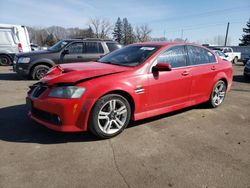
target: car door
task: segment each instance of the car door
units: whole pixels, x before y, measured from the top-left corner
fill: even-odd
[[[82,61],[97,61],[101,56],[105,54],[104,51],[103,47],[101,43],[102,42],[95,42],[89,41],[91,42],[84,42],[84,60]]]
[[[232,48],[224,48],[223,51],[228,57],[229,61],[232,61],[234,58],[234,54],[232,50]]]
[[[213,53],[206,49],[201,47],[191,45],[187,45],[188,59],[189,60],[190,72],[192,75],[192,81],[190,94],[191,100],[195,103],[200,101],[205,101],[210,94],[211,90],[213,86],[213,81],[218,71],[218,64],[215,56]]]
[[[83,46],[83,42],[75,42],[71,44],[65,48],[66,49],[61,52],[61,54],[62,62],[65,63],[82,62],[84,59]]]
[[[148,89],[149,93],[148,100],[148,110],[156,109],[178,105],[184,104],[189,102],[189,98],[191,81],[191,76],[189,68],[187,66],[187,56],[185,48],[182,44],[178,46],[172,47],[161,54],[156,58],[155,63],[167,63],[172,66],[172,70],[165,72],[159,72],[155,73],[151,71],[148,75],[148,81],[149,85]]]

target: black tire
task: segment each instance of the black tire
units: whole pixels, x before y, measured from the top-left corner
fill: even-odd
[[[126,98],[120,95],[116,94],[109,94],[102,97],[97,101],[92,110],[90,114],[88,126],[88,129],[96,136],[103,139],[110,138],[115,136],[119,134],[126,128],[130,121],[131,115],[131,108],[129,103]],[[108,119],[99,119],[101,111],[103,112],[106,107],[106,105],[110,105],[111,100],[112,101],[117,101],[117,104],[114,106],[118,108],[120,103],[121,107],[117,109],[117,113],[120,108],[126,108],[126,118],[122,117],[125,113],[118,115],[119,114],[113,115],[115,117],[111,117],[112,110],[110,109],[109,108],[109,114],[104,116],[109,118]],[[126,119],[123,119],[124,124],[118,128],[116,123],[115,123],[111,121],[117,121],[114,119],[118,117],[125,118]],[[110,127],[109,130],[113,131],[117,131],[108,133],[107,129],[105,130],[107,131],[101,130],[106,128],[104,127],[101,126],[101,121],[103,120],[105,125],[105,126]],[[115,128],[116,126],[117,130],[112,129],[111,127]],[[107,122],[111,122],[108,126],[109,123]],[[111,119],[114,118],[113,120]]]
[[[242,75],[244,75],[244,79],[248,81],[249,79],[250,81],[250,76],[249,76],[245,74]]]
[[[237,64],[238,62],[238,57],[236,56],[233,60],[233,64]]]
[[[0,65],[3,66],[8,66],[12,64],[12,61],[10,57],[6,55],[0,55]]]
[[[214,86],[210,96],[210,98],[208,102],[208,105],[213,108],[216,108],[220,106],[223,102],[226,96],[226,92],[227,88],[226,84],[223,80],[219,80]],[[221,93],[217,93],[218,89],[222,84],[223,88],[219,91]],[[224,96],[222,98],[222,92],[224,92]],[[216,103],[216,97],[218,97],[218,98]],[[219,98],[220,95],[221,98]]]
[[[38,65],[34,67],[31,73],[31,78],[35,80],[39,80],[49,71],[50,67],[46,65]]]

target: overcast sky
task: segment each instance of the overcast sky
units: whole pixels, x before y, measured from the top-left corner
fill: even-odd
[[[211,40],[216,36],[220,35],[225,36],[227,22],[230,22],[229,36],[233,44],[238,44],[242,34],[242,30],[250,16],[250,0],[198,0],[173,0],[169,1],[165,0],[80,0],[10,0],[0,0],[0,5],[1,9],[0,16],[0,23],[15,24],[20,24],[29,26],[46,27],[54,25],[66,27],[75,27],[86,28],[89,18],[106,18],[112,22],[116,21],[117,17],[127,17],[129,21],[132,25],[143,24],[148,24],[153,30],[152,37],[161,37],[165,35],[168,38],[177,38],[182,36],[193,42]]]

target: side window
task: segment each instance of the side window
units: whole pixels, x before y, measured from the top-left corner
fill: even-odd
[[[94,53],[104,53],[103,47],[102,46],[100,42],[86,42],[85,45],[85,53],[91,53],[89,54]]]
[[[224,48],[223,51],[225,53],[231,53],[232,51],[232,49],[228,48]]]
[[[203,48],[198,47],[196,46],[192,46],[188,45],[187,47],[189,60],[190,65],[194,65],[205,64],[216,62],[216,59],[214,55],[209,51]]]
[[[184,46],[177,46],[172,48],[171,48],[166,51],[162,54],[158,56],[157,61],[158,62],[169,63],[172,67],[173,68],[186,66],[186,54]]]
[[[69,54],[79,54],[83,53],[83,43],[75,43],[71,44],[68,48],[67,46],[67,50],[69,51]]]

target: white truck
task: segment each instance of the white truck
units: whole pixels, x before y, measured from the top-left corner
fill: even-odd
[[[14,55],[17,53],[22,52],[27,52],[31,51],[29,35],[26,27],[25,26],[17,25],[4,24],[0,24],[0,65],[9,65],[12,63]]]
[[[237,63],[240,58],[241,60],[241,53],[239,52],[234,52],[232,48],[230,47],[223,47],[222,50],[223,53],[227,55],[227,59],[233,63]]]

